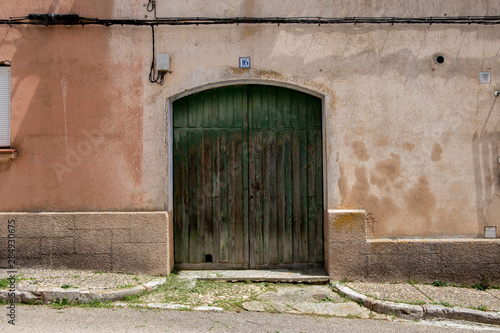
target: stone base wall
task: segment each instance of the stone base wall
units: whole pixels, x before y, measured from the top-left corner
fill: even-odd
[[[170,273],[174,265],[174,249],[172,212],[116,212],[91,213],[74,212],[70,213],[0,213],[0,267],[8,267],[9,221],[14,220],[15,248],[16,267],[68,268],[96,270],[114,272],[165,275]],[[495,284],[500,284],[500,239],[368,239],[366,232],[366,212],[362,210],[329,210],[324,213],[325,231],[325,266],[332,281],[343,279],[369,281],[407,281],[411,279],[421,282],[431,282],[436,279],[448,282],[474,284],[486,279]]]
[[[339,280],[345,278],[350,280],[373,281],[407,281],[411,279],[421,282],[431,282],[437,279],[445,282],[474,284],[480,282],[483,278],[495,284],[500,284],[500,239],[371,239],[367,239],[366,228],[366,212],[362,210],[327,210],[325,214],[325,265],[331,280]]]
[[[73,212],[71,213],[0,213],[0,267],[8,267],[8,254],[9,220],[14,220],[15,232],[15,257],[17,267],[40,266],[47,268],[67,268],[97,270],[109,272],[136,273],[159,275],[167,275],[173,268],[173,239],[172,212],[117,212],[91,213]]]

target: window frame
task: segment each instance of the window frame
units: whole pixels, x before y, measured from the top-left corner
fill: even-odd
[[[11,65],[0,64],[0,149],[7,149],[11,147]]]

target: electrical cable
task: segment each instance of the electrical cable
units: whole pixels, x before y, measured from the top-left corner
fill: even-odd
[[[161,71],[156,74],[155,26],[166,25],[178,26],[183,25],[205,25],[260,24],[312,24],[320,26],[330,24],[388,24],[392,25],[399,24],[420,24],[468,25],[472,24],[481,25],[500,25],[500,16],[469,16],[447,17],[419,17],[415,18],[395,17],[341,17],[333,18],[311,17],[240,17],[224,18],[202,17],[176,17],[156,18],[156,0],[149,0],[147,10],[154,13],[155,19],[109,19],[87,18],[72,14],[68,15],[62,14],[30,14],[24,17],[12,17],[8,19],[0,19],[0,25],[28,25],[51,26],[64,25],[68,26],[77,25],[99,25],[109,27],[114,25],[129,26],[150,26],[152,30],[153,56],[149,77],[150,82],[163,85],[166,72]]]
[[[150,12],[154,12],[154,16],[156,20],[157,19],[156,12],[156,0],[149,0],[149,2],[147,6],[147,11]]]
[[[157,72],[157,74],[155,74],[156,72],[155,68],[156,63],[155,56],[156,58],[155,43],[155,34],[154,25],[151,25],[152,31],[152,37],[153,55],[150,72],[149,75],[149,81],[152,83],[159,83],[157,84],[162,85],[164,84],[164,80],[165,72]]]
[[[37,14],[30,17],[18,18],[0,19],[0,24],[13,25],[99,25],[105,26],[122,25],[144,26],[175,25],[217,25],[240,24],[312,24],[316,25],[339,24],[384,24],[388,25],[403,24],[423,24],[468,25],[472,24],[483,25],[500,25],[500,16],[469,16],[447,17],[419,17],[415,18],[395,17],[342,17],[332,18],[310,17],[240,17],[224,18],[202,17],[176,17],[152,19],[105,19],[78,17],[77,21],[74,15],[65,15]],[[156,5],[154,0],[150,0],[148,6],[148,10],[156,11]]]

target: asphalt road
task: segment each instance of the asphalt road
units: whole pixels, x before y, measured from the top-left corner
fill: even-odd
[[[445,323],[449,326],[431,324],[424,322],[412,322],[381,320],[370,320],[316,317],[311,316],[246,312],[208,312],[153,310],[129,308],[92,308],[72,307],[57,309],[47,306],[17,306],[15,316],[15,326],[8,324],[7,309],[3,304],[0,309],[0,332],[149,332],[249,332],[253,333],[262,332],[377,332],[470,332],[487,331],[500,332],[500,327],[495,328],[477,325],[456,326],[456,323]]]

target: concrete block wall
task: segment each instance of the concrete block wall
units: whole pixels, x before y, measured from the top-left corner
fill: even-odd
[[[7,226],[10,219],[15,221],[15,239],[15,249],[16,265],[24,267],[31,266],[42,266],[46,268],[68,268],[98,270],[110,272],[138,273],[160,275],[168,274],[173,269],[173,241],[171,212],[120,212],[98,213],[74,212],[70,213],[0,213],[0,267],[8,267],[8,241],[9,231]]]
[[[436,279],[448,282],[478,284],[482,279],[486,279],[493,283],[500,284],[500,239],[464,238],[440,239],[368,239],[366,231],[366,212],[362,210],[327,210],[325,214],[325,266],[332,280],[339,280],[345,278],[351,280],[374,281],[406,281],[413,279],[419,282],[431,282]]]

